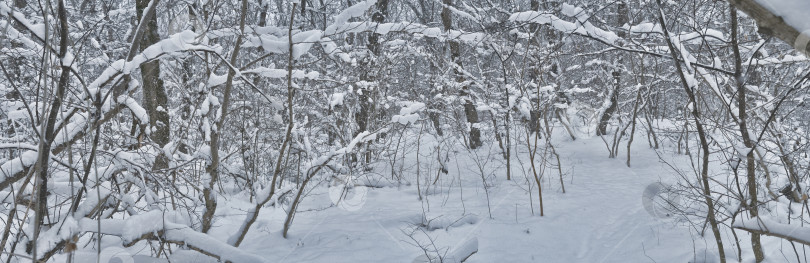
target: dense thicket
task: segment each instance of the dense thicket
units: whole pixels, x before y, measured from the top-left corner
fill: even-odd
[[[608,156],[632,165],[631,143],[643,143],[661,151],[688,155],[693,161],[691,170],[679,170],[681,185],[670,189],[690,201],[676,209],[698,228],[710,229],[724,259],[721,234],[736,229],[751,231],[750,241],[757,261],[764,259],[758,235],[775,235],[807,245],[810,241],[787,233],[772,233],[753,220],[798,226],[810,219],[807,203],[810,123],[806,99],[810,66],[806,57],[778,39],[758,33],[754,21],[722,1],[625,1],[352,0],[131,1],[87,0],[38,1],[4,0],[0,2],[0,220],[2,235],[0,260],[48,260],[94,243],[101,234],[120,237],[122,246],[146,243],[153,247],[152,256],[163,257],[172,249],[191,249],[225,261],[251,261],[238,248],[264,209],[288,210],[282,236],[293,226],[297,206],[319,182],[342,183],[340,176],[364,179],[350,184],[382,185],[415,181],[401,172],[407,147],[402,138],[424,133],[443,143],[428,160],[440,167],[415,184],[437,183],[450,148],[461,145],[471,150],[490,147],[506,164],[509,180],[517,173],[509,163],[516,154],[528,155],[532,163],[522,168],[542,214],[542,178],[564,173],[550,136],[604,138]],[[218,209],[235,200],[251,203],[238,228],[226,241],[205,234],[218,227]],[[138,231],[124,227],[133,222],[155,222]]]

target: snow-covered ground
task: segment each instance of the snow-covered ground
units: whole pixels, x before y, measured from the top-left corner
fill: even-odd
[[[419,201],[414,174],[402,175],[413,183],[375,188],[356,187],[340,204],[334,205],[340,194],[341,187],[331,187],[325,182],[313,189],[302,204],[286,240],[281,234],[286,211],[266,209],[240,248],[263,258],[268,262],[423,262],[424,255],[450,257],[456,249],[478,248],[466,262],[716,262],[716,250],[711,232],[707,230],[704,238],[691,226],[672,217],[653,216],[644,206],[644,193],[650,184],[676,181],[674,173],[643,140],[633,145],[632,168],[625,166],[625,152],[620,152],[620,158],[608,159],[604,143],[599,137],[556,142],[562,160],[566,193],[562,192],[556,170],[548,171],[543,179],[544,217],[539,215],[536,188],[526,188],[534,183],[532,175],[523,173],[518,167],[529,164],[525,147],[516,147],[512,182],[505,179],[505,164],[494,146],[487,145],[474,152],[462,149],[449,153],[448,174],[442,174],[436,185],[421,191],[431,193]],[[230,209],[217,210],[219,217],[212,235],[225,240],[244,217],[244,209],[237,203],[230,203]],[[782,262],[788,260],[782,253],[792,258],[793,252],[776,240],[762,237],[770,262]],[[212,258],[189,251],[175,251],[170,258],[170,262],[217,262]],[[735,243],[730,232],[724,234],[727,254],[731,262],[737,257]],[[738,230],[744,258],[752,258],[747,233]],[[422,178],[435,179],[436,169],[422,159]],[[406,171],[415,172],[415,155],[406,157]],[[488,185],[486,192],[482,186],[479,164],[483,165]],[[689,161],[685,157],[672,154],[665,158],[683,162]],[[77,259],[93,259],[95,254],[77,253]],[[135,257],[133,262],[153,262],[143,258]],[[127,253],[138,254],[138,247],[129,248]],[[374,170],[390,171],[390,167],[378,167]]]
[[[505,180],[505,167],[500,160],[490,160],[486,171],[495,173],[489,182],[491,219],[487,207],[487,197],[481,184],[481,177],[471,153],[461,150],[451,157],[447,177],[462,178],[462,188],[455,182],[450,187],[443,187],[419,202],[415,185],[369,189],[364,202],[358,210],[330,208],[314,213],[332,202],[324,186],[307,198],[301,210],[297,216],[288,239],[282,239],[279,231],[284,219],[280,213],[265,222],[266,235],[251,234],[244,248],[266,256],[273,262],[410,262],[425,252],[409,236],[415,225],[430,221],[424,232],[418,230],[412,236],[430,250],[438,250],[443,253],[471,239],[478,239],[479,251],[467,262],[633,262],[648,261],[669,262],[690,258],[694,251],[688,227],[675,225],[670,221],[663,221],[648,214],[641,203],[645,187],[668,174],[668,169],[659,163],[657,155],[652,150],[642,149],[636,154],[633,168],[627,168],[621,159],[608,159],[602,140],[596,138],[558,143],[566,175],[567,192],[563,195],[556,172],[544,179],[544,217],[539,216],[536,189],[531,189],[532,196],[530,200],[526,179],[533,176],[519,171],[519,161],[514,166],[514,181]],[[518,157],[528,161],[525,146]],[[445,186],[453,179],[443,177]],[[482,156],[489,149],[480,149]]]

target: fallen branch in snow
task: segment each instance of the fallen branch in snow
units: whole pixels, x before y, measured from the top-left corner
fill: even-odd
[[[199,252],[225,262],[241,263],[266,262],[260,257],[246,252],[206,234],[199,232],[184,224],[171,222],[172,214],[157,210],[154,210],[145,214],[136,215],[126,219],[101,219],[101,229],[97,228],[95,219],[83,218],[78,222],[77,232],[88,232],[118,236],[124,239],[124,247],[130,247],[143,240],[150,240],[174,244]]]
[[[731,226],[734,228],[757,234],[771,236],[781,238],[786,240],[800,243],[806,245],[810,245],[810,228],[808,228],[792,225],[775,222],[766,219],[758,218],[754,219],[746,218],[746,220],[738,220]]]
[[[474,237],[464,241],[464,242],[457,246],[444,257],[442,258],[429,258],[427,254],[420,255],[420,256],[413,260],[413,263],[428,263],[437,262],[450,263],[463,263],[473,255],[478,252],[478,239]]]
[[[478,252],[478,239],[474,237],[465,241],[465,242],[455,248],[451,253],[451,257],[446,259],[450,262],[460,262],[458,263],[464,262],[470,257],[474,254]]]
[[[242,262],[266,262],[256,255],[249,254],[235,247],[228,245],[205,234],[193,230],[187,227],[183,226],[185,228],[163,230],[155,232],[146,233],[131,242],[123,244],[127,247],[134,245],[138,242],[144,240],[151,240],[174,244],[196,251],[200,253],[217,259],[221,261],[237,263]]]

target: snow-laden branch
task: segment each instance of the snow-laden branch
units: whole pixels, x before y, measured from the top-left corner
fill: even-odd
[[[409,22],[377,23],[368,21],[362,22],[348,22],[350,18],[360,17],[375,4],[377,0],[368,0],[356,4],[344,10],[335,17],[335,21],[323,30],[293,31],[292,37],[293,57],[297,59],[308,53],[315,43],[319,43],[327,54],[347,63],[352,63],[351,56],[340,50],[331,37],[339,34],[369,32],[379,34],[399,33],[418,34],[425,37],[436,38],[443,40],[454,40],[474,45],[480,44],[487,35],[483,33],[471,33],[458,30],[451,30],[447,31],[438,27],[429,27],[421,24]],[[247,32],[257,34],[247,38],[247,42],[243,47],[260,47],[269,54],[288,54],[290,45],[290,39],[280,28],[270,27],[255,27]],[[235,34],[235,30],[229,29],[207,34],[211,37],[220,37]]]
[[[478,45],[487,37],[487,33],[475,32],[473,33],[460,30],[450,30],[446,31],[442,28],[438,27],[431,27],[417,23],[409,22],[376,23],[370,22],[353,22],[344,24],[337,31],[341,33],[353,33],[370,32],[380,34],[398,33],[419,34],[424,37],[435,38],[443,41],[448,40],[452,40],[474,45]]]
[[[534,23],[548,25],[553,29],[562,33],[578,35],[595,40],[610,47],[615,50],[638,53],[664,58],[671,58],[670,54],[664,54],[644,49],[639,49],[629,48],[622,45],[620,39],[614,32],[597,27],[588,22],[589,17],[581,8],[566,4],[563,4],[563,15],[571,16],[576,18],[576,22],[570,22],[562,19],[552,14],[544,12],[530,11],[514,13],[510,16],[509,21],[517,23]],[[725,36],[719,31],[712,29],[707,29],[702,32],[689,32],[678,34],[674,34],[670,33],[670,37],[682,47],[680,43],[692,41],[699,38],[710,38],[725,41]],[[664,35],[660,25],[651,23],[643,23],[636,25],[625,25],[621,28],[631,33],[641,34],[648,33],[655,33]],[[676,57],[675,60],[682,62],[687,63],[689,68],[698,67],[723,73],[727,75],[733,75],[733,72],[724,69],[719,65],[714,65],[704,64],[687,57]],[[528,34],[523,33],[519,37],[528,38]]]
[[[142,240],[158,240],[169,243],[177,244],[213,257],[224,262],[244,263],[265,262],[261,257],[251,254],[216,239],[206,234],[198,232],[188,226],[187,220],[178,212],[170,212],[155,210],[146,213],[132,216],[126,219],[102,219],[99,230],[97,219],[81,218],[73,229],[77,232],[91,232],[117,236],[123,239],[126,246],[130,246]]]
[[[351,18],[358,17],[362,16],[366,11],[376,4],[377,0],[366,0],[358,3],[342,11],[334,18],[335,20],[332,24],[327,27],[325,31],[324,30],[325,35],[332,35],[338,32],[338,28],[339,28],[348,22]]]
[[[91,93],[84,97],[89,99],[99,95],[102,87],[117,79],[122,75],[130,74],[142,64],[172,53],[195,50],[214,52],[219,52],[219,49],[196,44],[195,35],[192,31],[186,30],[161,41],[147,48],[143,52],[136,55],[129,61],[122,59],[115,62],[103,71],[89,86],[87,90]],[[74,141],[96,128],[86,124],[90,120],[85,112],[69,116],[71,118],[60,121],[66,123],[62,129],[58,131],[51,149],[54,154],[58,154]],[[31,150],[23,153],[16,158],[7,161],[0,165],[0,189],[4,189],[13,183],[23,178],[29,168],[36,163],[36,151]],[[120,96],[123,100],[118,103],[114,103],[109,100],[105,101],[100,114],[104,116],[98,125],[108,120],[118,113],[124,105],[133,110],[142,122],[148,118],[136,101],[127,96]]]
[[[142,123],[149,123],[149,116],[146,110],[141,106],[139,104],[135,99],[126,95],[122,95],[118,97],[117,101],[127,106],[136,118]],[[146,130],[147,134],[149,134],[149,130]]]
[[[6,182],[10,178],[14,178],[20,174],[24,174],[24,171],[31,166],[36,163],[37,157],[38,155],[36,150],[29,150],[24,152],[17,157],[7,161],[0,166],[0,189],[4,189],[7,185]]]
[[[135,55],[139,46],[141,38],[147,26],[148,21],[155,15],[155,11],[160,0],[151,0],[148,4],[146,8],[142,13],[141,18],[135,31],[129,51],[127,57],[128,60],[131,60]]]
[[[31,49],[29,50],[17,50],[19,54],[25,54],[29,56],[35,56],[40,55],[36,52],[31,52],[31,50],[38,51],[46,48],[51,59],[60,62],[60,65],[68,67],[75,76],[84,84],[78,73],[78,69],[74,66],[74,60],[75,56],[71,52],[67,51],[61,59],[57,57],[60,53],[56,48],[45,42],[45,34],[46,24],[36,24],[32,23],[26,18],[24,14],[14,10],[5,3],[0,1],[0,17],[8,17],[16,22],[32,35],[37,41],[31,39],[20,32],[12,26],[10,26],[6,20],[0,20],[0,32],[5,33],[8,38],[21,43]]]
[[[294,33],[292,37],[293,47],[293,56],[296,60],[303,55],[308,53],[315,43],[320,43],[326,53],[348,63],[352,61],[350,55],[341,51],[330,37],[336,34],[369,32],[379,34],[399,33],[414,34],[418,34],[424,37],[435,38],[442,40],[454,40],[466,43],[474,46],[479,44],[486,38],[487,34],[478,32],[472,33],[459,30],[452,30],[446,31],[438,27],[429,27],[421,24],[409,22],[377,23],[367,21],[365,22],[355,22],[345,23],[329,28],[325,31],[315,30],[311,30]],[[249,37],[245,47],[261,47],[267,52],[271,54],[287,54],[289,49],[289,41],[287,36],[272,34],[262,34],[257,36]],[[333,34],[329,33],[334,30]]]
[[[810,56],[810,23],[807,19],[807,12],[810,7],[810,1],[802,0],[726,0],[733,6],[744,12],[756,21],[760,33],[774,36],[786,42],[802,53],[806,56]]]
[[[199,45],[195,33],[189,30],[185,31],[175,34],[148,47],[142,52],[133,56],[131,60],[120,59],[114,62],[101,73],[94,81],[89,84],[88,89],[92,92],[98,92],[100,88],[108,84],[121,75],[127,75],[138,69],[140,65],[154,60],[168,54],[189,51],[205,51],[218,53],[222,50],[205,45]],[[90,94],[91,98],[98,94]]]
[[[763,218],[757,218],[753,219],[745,217],[743,218],[738,218],[732,227],[754,233],[764,235],[772,236],[808,245],[810,245],[810,228],[803,227],[795,225],[780,223]]]
[[[520,23],[525,22],[548,25],[558,31],[569,34],[576,34],[595,38],[610,44],[615,44],[619,38],[614,32],[601,29],[591,24],[582,14],[581,8],[575,7],[567,4],[563,4],[563,10],[566,15],[572,15],[577,16],[577,22],[569,22],[549,13],[534,11],[530,11],[520,12],[513,14],[509,17],[509,21]]]
[[[418,112],[423,110],[427,107],[424,103],[418,102],[404,101],[399,103],[402,107],[400,111],[399,115],[392,116],[391,123],[399,123],[403,125],[406,125],[411,123],[415,123],[419,118]]]
[[[262,67],[258,67],[253,69],[240,71],[244,74],[256,74],[262,77],[276,79],[283,79],[287,77],[288,71],[287,69],[282,69]],[[301,70],[292,70],[292,79],[316,79],[320,77],[320,73],[316,71],[312,71],[308,72]]]
[[[15,11],[4,2],[0,2],[0,16],[9,17],[21,25],[33,35],[40,42],[45,43],[45,30],[46,26],[43,24],[32,24],[22,13]],[[7,33],[10,38],[21,42],[25,45],[35,50],[41,50],[43,46],[28,38],[12,27],[8,25],[7,21],[0,21],[0,27],[2,31]],[[59,53],[52,46],[48,45],[47,48],[53,53]]]

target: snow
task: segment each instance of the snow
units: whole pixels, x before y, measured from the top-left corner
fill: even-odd
[[[52,249],[56,246],[59,241],[68,239],[75,233],[79,230],[79,226],[77,221],[71,217],[67,217],[64,221],[57,225],[59,227],[54,227],[48,230],[41,234],[37,242],[37,249],[39,253],[44,253]]]
[[[335,107],[341,105],[343,106],[345,93],[341,92],[340,93],[336,93],[331,95],[329,100],[330,100],[329,104],[330,106],[330,110],[334,110]]]
[[[688,87],[692,88],[696,88],[699,84],[699,83],[695,77],[694,76],[694,75],[688,72],[685,72],[683,73],[687,83]]]
[[[70,67],[73,65],[74,61],[75,58],[73,54],[68,52],[64,57],[61,61],[61,65],[64,66]]]
[[[18,21],[23,26],[27,28],[32,32],[40,39],[45,39],[45,24],[32,24],[25,16],[25,15],[17,11],[12,11],[11,7],[10,7],[3,1],[0,5],[0,15],[5,16],[9,16],[10,13],[13,18]]]
[[[709,28],[707,28],[701,32],[693,32],[681,34],[680,38],[684,41],[689,41],[694,39],[697,40],[702,40],[701,37],[705,37],[709,40],[714,40],[727,41],[725,34],[718,30]]]
[[[216,73],[212,72],[209,77],[208,80],[207,87],[213,87],[225,84],[227,80],[227,75],[217,75]],[[207,113],[207,110],[203,111]]]
[[[296,44],[293,47],[293,58],[298,59],[304,54],[308,53],[310,48],[321,39],[322,31],[318,30],[310,30],[293,35],[292,41]]]
[[[412,22],[373,23],[371,22],[350,22],[342,25],[335,29],[337,32],[346,33],[374,32],[380,34],[386,34],[396,32],[418,35],[425,37],[436,38],[440,40],[457,40],[474,46],[480,44],[487,36],[486,34],[477,32],[473,33],[467,32],[460,30],[452,30],[446,31],[442,28],[436,27],[432,27]]]
[[[186,226],[170,223],[166,223],[165,234],[165,238],[170,240],[183,242],[188,246],[192,246],[219,256],[221,261],[228,261],[237,263],[270,262],[258,256],[244,252],[237,248],[228,245],[208,235],[196,231]]]
[[[126,95],[119,96],[117,101],[127,106],[132,112],[134,116],[138,118],[141,124],[145,124],[149,123],[149,117],[145,109],[134,99]]]
[[[801,62],[809,61],[807,57],[800,55],[786,55],[782,58],[772,57],[768,57],[761,59],[756,58],[752,57],[750,60],[745,62],[744,64],[750,64],[748,63],[759,65],[782,64]]]
[[[327,37],[323,37],[320,41],[322,47],[326,53],[334,58],[334,57],[338,58],[345,63],[351,63],[351,56],[346,53],[341,51],[333,40]]]
[[[243,251],[238,248],[228,245],[208,235],[196,231],[188,226],[179,212],[167,212],[154,210],[146,213],[130,217],[127,219],[102,219],[100,232],[98,228],[98,221],[87,218],[82,218],[79,222],[79,229],[84,232],[97,232],[121,237],[126,242],[134,241],[145,235],[152,233],[162,232],[162,239],[171,242],[184,244],[185,246],[203,250],[215,255],[219,257],[221,261],[228,261],[236,263],[251,263],[268,262],[260,257]]]
[[[9,25],[8,19],[2,19],[0,22],[0,28],[3,28],[4,32],[9,39],[13,39],[22,43],[30,49],[35,50],[42,50],[43,47],[36,42],[37,41],[32,40],[22,33],[13,27]],[[25,19],[22,24],[25,25],[32,26],[27,21],[23,15],[15,11],[13,16],[17,19]],[[3,9],[3,7],[9,8],[4,3],[0,3],[0,13]],[[1,15],[6,16],[11,11],[6,11],[5,14]]]
[[[131,8],[127,9],[128,8],[121,8],[123,9],[118,9],[110,10],[107,14],[112,17],[119,16],[124,16],[128,15],[133,14],[136,12],[135,8]]]
[[[209,145],[203,145],[192,155],[196,158],[200,158],[207,161],[209,164],[212,159],[211,158],[211,149]],[[210,138],[207,138],[208,141],[210,141]]]
[[[509,21],[516,22],[526,22],[549,25],[556,30],[565,33],[589,36],[609,44],[613,44],[618,40],[618,36],[614,33],[610,31],[601,29],[588,22],[588,16],[581,8],[572,6],[567,4],[563,4],[563,13],[568,16],[576,16],[576,22],[570,22],[563,20],[552,14],[534,11],[527,11],[515,13],[509,16]]]
[[[0,166],[0,182],[3,182],[7,178],[21,172],[25,169],[33,165],[37,161],[38,157],[37,151],[31,150],[23,152],[20,156],[13,159],[7,161]]]
[[[26,110],[15,110],[7,113],[7,118],[10,120],[19,120],[28,119],[29,117],[28,111]]]
[[[481,19],[476,17],[466,12],[459,10],[453,6],[447,5],[442,2],[438,0],[434,0],[435,3],[439,4],[444,8],[446,8],[459,17],[460,17],[476,22],[483,20]]]
[[[0,149],[10,148],[19,149],[31,150],[34,151],[38,149],[39,148],[35,145],[20,142],[14,143],[4,143],[0,142]]]
[[[104,199],[111,194],[111,182],[107,181],[98,186],[92,187],[88,187],[87,192],[86,198],[79,206],[76,211],[75,216],[79,217],[83,217],[92,211],[97,206],[99,201]]]
[[[257,74],[263,77],[275,79],[285,79],[287,76],[289,71],[286,69],[282,69],[262,67],[258,67],[256,68],[242,71],[243,74]],[[312,71],[308,72],[301,70],[292,70],[292,79],[316,79],[320,77],[320,73],[316,71]]]
[[[351,152],[358,143],[361,143],[369,141],[376,139],[376,133],[372,133],[368,131],[364,131],[359,134],[346,146],[345,147],[335,151],[336,154],[346,154]],[[325,163],[322,161],[315,162],[319,164]],[[315,166],[314,164],[313,167]]]
[[[567,16],[574,17],[581,21],[586,20],[587,20],[588,16],[585,12],[583,8],[571,5],[567,3],[562,3],[561,13]]]
[[[409,114],[407,115],[396,115],[392,117],[392,121],[391,122],[399,123],[405,125],[412,123],[416,123],[420,117],[416,114]]]
[[[632,33],[659,33],[663,32],[659,24],[657,24],[645,22],[646,23],[642,23],[635,25],[624,25],[622,28]]]
[[[280,54],[287,54],[289,51],[289,41],[288,36],[277,36],[269,34],[263,34],[258,37],[252,37],[248,39],[249,43],[245,44],[244,47],[261,46],[265,52]],[[293,59],[299,59],[302,55],[307,54],[314,44],[318,43],[323,35],[323,31],[319,30],[311,30],[307,31],[294,33],[292,37],[293,47]]]
[[[569,121],[560,115],[542,124],[556,133],[535,141],[545,155],[549,143],[555,144],[561,163],[528,160],[531,140],[513,128],[511,164],[503,160],[501,149],[491,134],[510,135],[489,122],[513,108],[525,119],[505,122],[518,128],[532,113],[532,100],[546,98],[564,85],[566,94],[602,102],[592,98],[599,86],[567,81],[550,86],[482,68],[495,50],[522,59],[526,34],[524,24],[533,23],[619,47],[629,43],[639,51],[661,52],[660,41],[665,36],[686,65],[685,82],[691,89],[705,83],[725,105],[735,100],[727,89],[730,77],[693,65],[699,60],[719,68],[730,67],[723,54],[689,53],[698,41],[726,42],[726,29],[703,29],[664,35],[661,26],[650,22],[621,26],[630,36],[655,43],[650,46],[634,41],[619,41],[617,34],[590,23],[605,23],[588,12],[601,12],[604,6],[560,4],[560,13],[476,9],[461,1],[446,7],[458,18],[476,21],[460,30],[403,21],[367,22],[376,1],[361,1],[332,17],[323,12],[323,25],[312,26],[301,20],[292,31],[282,27],[213,28],[203,33],[186,30],[167,37],[129,59],[111,60],[127,49],[123,45],[101,45],[95,37],[80,34],[89,23],[73,22],[72,38],[89,40],[88,52],[48,58],[55,65],[83,67],[70,80],[70,111],[60,112],[52,149],[69,149],[52,154],[51,160],[38,160],[38,138],[29,130],[29,111],[48,107],[34,100],[28,110],[19,101],[0,101],[0,115],[28,133],[0,138],[0,184],[13,186],[0,190],[1,211],[13,206],[15,192],[32,191],[15,182],[39,161],[48,165],[49,215],[36,246],[41,254],[80,234],[82,244],[73,262],[92,262],[82,253],[116,251],[138,258],[156,254],[155,244],[171,244],[165,259],[144,259],[159,262],[567,262],[667,262],[716,261],[717,254],[712,235],[700,235],[702,204],[691,200],[688,220],[697,218],[697,224],[647,210],[649,189],[674,182],[693,183],[678,173],[693,168],[692,156],[672,154],[667,145],[655,151],[648,148],[639,129],[640,140],[632,147],[633,167],[622,158],[605,158],[605,142],[601,137],[588,137],[593,109],[580,104],[554,103],[551,110],[580,115]],[[451,135],[437,136],[425,131],[434,123],[424,121],[425,97],[452,103],[459,95],[409,94],[384,78],[371,81],[353,74],[358,60],[368,62],[362,35],[354,46],[343,41],[346,33],[388,34],[386,46],[397,52],[415,52],[379,59],[380,63],[432,54],[418,38],[463,42],[474,58],[463,65],[452,63],[434,73],[461,70],[468,83],[486,91],[490,82],[503,82],[508,96],[480,94],[475,109],[484,113],[481,123],[454,122],[452,106],[441,117]],[[161,148],[152,143],[130,148],[129,119],[115,115],[103,126],[103,143],[86,181],[75,182],[76,173],[84,174],[93,116],[105,116],[114,109],[127,109],[143,125],[150,117],[138,101],[139,82],[134,77],[123,94],[109,90],[127,74],[137,74],[140,64],[163,59],[167,87],[192,97],[193,120],[180,120],[177,106],[157,109],[180,121],[178,138]],[[238,115],[227,128],[213,124],[224,117],[219,86],[227,81],[217,54],[189,51],[222,52],[234,35],[243,34],[249,49],[239,63],[254,65],[235,72],[240,80],[234,108],[257,118],[246,120],[243,136],[223,136],[217,190],[211,194],[218,206],[210,232],[200,232],[200,188],[211,180],[203,171],[212,160],[211,134],[239,131]],[[15,47],[0,47],[0,60],[13,59],[9,54],[45,59],[49,47],[40,41],[48,28],[12,8],[0,1],[0,27]],[[775,217],[792,208],[778,197],[763,204],[761,219],[722,217],[724,232],[733,226],[810,240],[810,231]],[[323,122],[324,113],[306,103],[325,104],[351,118],[356,110],[356,93],[383,93],[374,99],[392,120],[373,119],[377,124],[351,138],[354,120],[338,125]],[[244,163],[254,155],[272,165],[278,155],[279,129],[286,121],[294,127],[285,169],[294,168],[305,174],[322,167],[308,186],[286,175],[273,186],[265,165],[250,175]],[[742,47],[747,56],[761,47],[762,59],[753,58],[745,64],[756,65],[807,62],[806,57],[787,55],[759,40]],[[766,138],[752,150],[736,139],[709,134],[720,149],[711,157],[732,156],[737,165],[747,152],[776,147]],[[181,84],[174,80],[179,62],[169,56],[202,58],[203,53],[220,67],[201,64],[193,68],[212,72]],[[752,116],[773,110],[777,98],[769,94],[782,84],[749,83],[746,87],[754,96]],[[295,120],[283,120],[283,84],[279,93],[278,81],[290,77],[297,90]],[[805,0],[763,0],[790,18],[810,6]],[[558,65],[570,72],[617,65],[610,57],[600,55],[579,65]],[[477,150],[464,147],[464,128],[478,127],[489,139]],[[721,191],[729,173],[723,163],[712,159],[712,186]],[[306,198],[296,207],[295,220],[284,239],[280,232],[298,189]],[[741,209],[742,204],[718,192],[718,214],[729,215]],[[15,238],[31,236],[30,210],[18,215]],[[688,127],[689,121],[652,120],[666,137],[676,133],[666,127]],[[735,242],[729,233],[722,234],[728,250],[742,249],[745,260],[751,257],[750,244]],[[249,106],[253,92],[266,92],[274,98],[267,108]],[[777,259],[782,239],[762,236],[770,259]],[[170,170],[150,170],[157,153],[170,155]],[[66,211],[76,189],[88,189],[74,214]],[[356,167],[351,160],[371,149],[376,161]],[[88,98],[115,93],[104,100],[101,112],[96,112]],[[132,18],[135,9],[109,10],[109,17]],[[260,91],[249,90],[249,77],[266,78]],[[791,119],[778,118],[773,122],[774,132],[791,136],[780,127]],[[275,68],[286,63],[287,55],[300,60],[295,69]],[[543,186],[544,216],[538,209],[537,183]],[[790,182],[777,172],[770,191]],[[579,138],[570,140],[559,122],[571,126]],[[488,18],[511,36],[490,31]],[[801,64],[784,72],[797,75],[807,69]],[[251,227],[240,247],[234,247],[241,233]],[[212,27],[221,26],[223,18],[213,14]],[[64,262],[68,254],[60,252],[52,261]],[[742,241],[751,235],[745,231],[736,231]],[[272,11],[268,21],[277,21],[281,15]],[[786,150],[806,142],[786,142]],[[630,91],[640,91],[641,84],[630,84]],[[735,117],[735,106],[728,106],[728,116]],[[162,178],[170,171],[171,186]],[[777,158],[771,150],[762,159]],[[735,252],[729,253],[729,261],[738,260]],[[449,84],[429,83],[428,89]],[[530,173],[539,163],[540,175]],[[372,70],[381,65],[364,63]],[[597,52],[617,51],[615,46]],[[440,9],[444,1],[433,0]],[[532,93],[519,92],[528,86]],[[513,180],[504,179],[509,170]],[[256,178],[248,185],[244,178]],[[810,23],[791,19],[790,23]]]
[[[480,44],[487,35],[483,33],[469,33],[458,30],[446,31],[437,27],[429,27],[415,23],[409,22],[384,23],[360,22],[347,22],[352,18],[361,16],[377,2],[375,0],[371,0],[358,3],[344,10],[334,17],[334,22],[330,24],[323,30],[293,31],[292,37],[293,47],[293,58],[298,59],[305,54],[309,53],[314,44],[319,43],[326,53],[346,63],[353,63],[350,55],[341,51],[330,37],[340,34],[364,32],[374,32],[380,34],[387,34],[391,32],[403,32],[441,39],[452,39],[475,45]],[[260,35],[248,37],[245,47],[262,47],[266,53],[285,54],[289,52],[290,44],[289,36],[283,34],[281,30],[270,30],[266,32],[255,30]],[[471,15],[453,8],[454,12],[466,17]],[[216,36],[236,34],[229,29],[230,33],[216,32]],[[591,27],[590,23],[586,23],[585,26]]]
[[[118,60],[112,63],[92,82],[88,85],[88,90],[96,90],[122,74],[130,74],[135,70],[139,69],[140,65],[149,61],[170,53],[187,51],[192,50],[204,50],[218,53],[219,49],[203,45],[197,45],[196,34],[189,30],[172,35],[166,39],[161,40],[161,41],[146,48],[142,53],[138,54],[130,61],[123,59]]]
[[[417,122],[420,116],[416,113],[425,109],[425,104],[420,102],[399,102],[403,107],[400,111],[400,115],[394,115],[391,122],[398,123],[405,125]]]
[[[806,242],[810,242],[810,228],[799,225],[791,225],[786,223],[782,223],[763,217],[753,219],[746,216],[740,216],[735,222],[732,227],[765,232],[775,235],[790,237]]]
[[[74,138],[87,128],[87,124],[89,113],[87,112],[80,112],[75,114],[68,120],[60,120],[60,122],[71,121],[65,125],[65,127],[61,129],[57,135],[55,136],[53,146],[56,147],[68,142]]]
[[[352,18],[361,16],[370,8],[376,4],[376,0],[366,0],[358,3],[342,11],[336,16],[334,18],[335,21],[330,25],[328,26],[324,32],[324,35],[333,35],[337,32],[337,28],[343,25],[347,22]]]
[[[238,205],[241,201],[220,199],[222,209],[218,209],[217,229],[207,235],[191,228],[187,217],[176,212],[155,210],[122,219],[103,219],[100,232],[95,219],[81,218],[74,224],[68,219],[63,230],[48,230],[45,245],[76,232],[99,232],[118,237],[125,243],[150,233],[161,234],[163,239],[185,244],[185,248],[198,248],[220,256],[221,261],[244,262],[432,262],[441,254],[443,262],[458,262],[469,256],[465,262],[528,262],[552,259],[556,262],[686,262],[697,256],[715,257],[711,238],[690,234],[690,226],[649,214],[644,205],[644,191],[652,184],[675,180],[678,176],[642,143],[633,145],[633,168],[627,168],[621,160],[605,158],[601,138],[583,138],[576,141],[554,141],[562,158],[567,193],[561,193],[556,172],[547,173],[543,181],[545,216],[538,216],[535,189],[526,189],[527,182],[533,182],[531,175],[524,177],[515,171],[529,164],[513,162],[513,181],[504,180],[505,164],[494,158],[486,168],[488,194],[484,192],[476,162],[489,159],[487,150],[472,153],[462,148],[450,149],[455,154],[448,167],[449,173],[440,175],[438,184],[421,188],[423,201],[418,201],[416,185],[411,184],[369,189],[351,207],[331,206],[336,200],[326,186],[316,186],[302,204],[287,240],[280,236],[285,210],[275,206],[265,206],[240,248],[232,247],[234,230],[244,226],[244,218],[254,212],[250,204]],[[77,214],[83,215],[109,194],[109,181],[99,188],[103,195],[95,196],[96,189],[90,189]],[[170,262],[215,262],[211,258],[192,252],[174,252]],[[359,143],[375,139],[374,134],[367,131],[360,134],[336,154],[347,153]],[[425,109],[421,102],[401,102],[400,114],[414,114]],[[421,155],[428,155],[439,143],[431,135],[424,135]],[[371,185],[372,181],[386,179],[365,174],[355,179],[355,185]],[[416,167],[406,168],[406,181],[413,182]],[[437,249],[438,253],[425,253],[416,243]],[[526,146],[516,146],[513,153],[526,155]],[[404,158],[407,163],[415,163],[413,151]],[[256,195],[261,198],[270,192],[265,186]],[[673,156],[675,163],[689,164],[681,157]],[[293,189],[295,185],[284,185],[277,193]],[[776,246],[772,239],[763,238],[769,248]],[[391,168],[384,165],[373,169],[385,171]],[[741,239],[746,238],[745,232],[737,231]],[[324,162],[321,157],[310,167]],[[769,230],[780,230],[768,223]]]
[[[777,16],[781,17],[787,24],[793,26],[799,32],[804,35],[806,39],[810,38],[810,20],[807,19],[807,13],[810,8],[810,1],[802,0],[754,0]]]
[[[180,218],[179,222],[183,222],[182,217],[178,212],[170,211],[169,212],[157,210],[153,210],[133,216],[124,221],[123,228],[121,235],[125,242],[133,241],[141,237],[145,233],[156,232],[164,229],[165,227],[164,223],[171,222],[177,222]]]
[[[462,243],[460,246],[459,246],[442,257],[435,256],[421,255],[415,259],[414,259],[413,263],[431,263],[435,262],[452,263],[458,263],[465,262],[466,259],[471,256],[478,251],[478,238],[472,238]]]
[[[464,262],[528,262],[550,260],[557,262],[686,262],[695,257],[693,250],[710,256],[715,249],[701,237],[689,235],[689,227],[648,215],[642,204],[643,191],[647,185],[674,176],[645,145],[634,147],[634,168],[628,168],[618,160],[605,158],[601,139],[587,138],[576,141],[557,144],[566,169],[573,169],[574,177],[566,176],[566,194],[561,193],[555,173],[549,173],[551,181],[543,180],[546,216],[531,215],[531,206],[537,214],[537,195],[529,197],[522,176],[509,181],[504,180],[505,168],[502,163],[493,164],[487,171],[495,174],[488,180],[493,218],[488,216],[487,199],[476,171],[474,154],[461,150],[456,156],[458,164],[449,166],[449,174],[440,176],[440,186],[432,187],[422,202],[418,201],[415,185],[370,189],[364,203],[358,210],[331,208],[315,213],[298,213],[287,240],[280,237],[280,228],[269,228],[261,234],[249,236],[240,248],[262,255],[270,262],[425,262],[424,253],[406,233],[424,221],[430,221],[431,227],[416,231],[415,238],[432,249],[431,240],[444,256],[444,262],[458,262],[459,256],[478,250]],[[316,188],[298,210],[320,209],[333,203],[325,188]],[[283,213],[263,211],[261,217],[275,224],[283,223]],[[436,142],[428,138],[423,141],[423,151],[430,152]],[[223,218],[222,222],[232,221],[236,217]],[[525,151],[525,147],[517,147],[516,152]],[[408,161],[413,162],[414,155],[409,155]],[[515,171],[521,166],[513,163]]]

